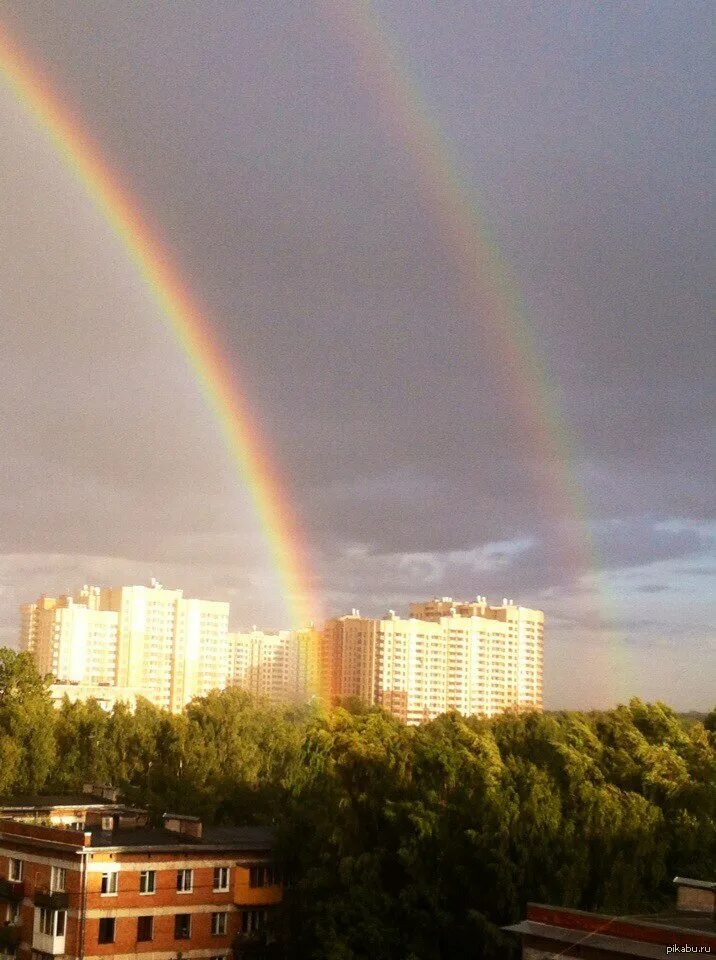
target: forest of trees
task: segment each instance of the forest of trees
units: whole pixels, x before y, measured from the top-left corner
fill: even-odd
[[[288,887],[276,923],[280,957],[329,960],[436,960],[449,957],[500,958],[516,955],[514,939],[499,928],[522,917],[528,900],[625,913],[655,910],[673,898],[670,880],[677,874],[712,880],[716,856],[716,712],[686,725],[666,705],[638,701],[605,712],[504,715],[490,720],[449,715],[409,729],[382,712],[350,703],[333,709],[272,707],[234,688],[193,702],[181,716],[173,716],[141,701],[134,715],[121,705],[108,715],[94,702],[51,707],[47,679],[39,676],[29,656],[0,649],[0,801],[21,794],[78,790],[84,782],[106,782],[120,788],[125,799],[147,807],[158,818],[166,809],[200,815],[207,821],[272,824]]]

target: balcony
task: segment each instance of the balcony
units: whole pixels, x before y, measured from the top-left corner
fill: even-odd
[[[52,891],[45,889],[37,889],[34,894],[34,902],[37,907],[43,907],[54,911],[67,909],[69,905],[69,897],[66,892]]]
[[[2,900],[19,903],[24,897],[24,881],[11,881],[5,878],[0,878],[0,899]]]
[[[32,950],[53,956],[65,954],[66,939],[65,935],[67,914],[64,910],[55,911],[44,907],[35,906],[32,939]]]

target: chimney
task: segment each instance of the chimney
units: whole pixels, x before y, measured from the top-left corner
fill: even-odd
[[[203,831],[203,825],[200,818],[181,814],[164,813],[163,818],[163,825],[166,830],[182,835],[191,837],[197,839],[201,839]]]
[[[676,908],[678,912],[703,914],[707,916],[714,917],[716,910],[716,881],[702,881],[676,876],[673,881],[677,889],[677,899]]]

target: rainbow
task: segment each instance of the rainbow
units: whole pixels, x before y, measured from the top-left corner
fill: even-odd
[[[39,73],[0,24],[0,76],[29,115],[47,133],[57,151],[121,241],[131,261],[153,295],[178,344],[188,360],[204,398],[219,425],[227,449],[247,489],[280,582],[293,628],[304,627],[319,615],[317,600],[310,587],[311,577],[304,543],[258,426],[250,412],[248,399],[223,355],[217,335],[188,292],[129,193],[120,184],[120,180],[70,112],[55,97]]]
[[[578,479],[578,445],[560,406],[561,392],[542,355],[520,291],[451,154],[450,145],[426,106],[426,98],[412,77],[408,63],[370,0],[313,0],[339,43],[348,47],[348,57],[363,88],[368,91],[387,131],[403,147],[416,174],[420,199],[428,207],[444,242],[450,246],[464,297],[501,360],[505,378],[509,384],[514,413],[530,442],[528,450],[545,505],[550,504],[561,521],[563,555],[567,568],[584,575],[586,590],[592,590],[597,597],[584,605],[590,628],[603,630],[613,601],[598,584],[603,567],[594,539],[585,497]],[[607,669],[616,685],[627,674],[624,647],[611,635],[603,646]]]

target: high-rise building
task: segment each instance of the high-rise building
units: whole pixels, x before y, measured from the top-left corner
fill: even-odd
[[[118,615],[119,645],[117,681],[120,686],[129,687],[159,706],[178,711],[195,696],[203,696],[211,690],[226,687],[230,674],[228,633],[229,603],[185,598],[181,590],[170,590],[153,580],[150,586],[125,586],[102,589],[101,600],[103,608],[115,611]]]
[[[115,686],[147,698],[156,705],[177,711],[193,698],[226,686],[230,677],[228,630],[229,603],[185,598],[181,590],[168,590],[153,580],[151,586],[85,587],[74,595],[57,598],[41,597],[37,602],[22,606],[20,647],[32,652],[41,672],[51,673],[61,682]]]
[[[68,595],[57,598],[42,596],[33,603],[21,606],[21,626],[20,647],[33,653],[39,671],[75,683],[112,685],[116,683],[117,669],[118,619],[114,613],[97,609],[96,596]]]
[[[274,702],[304,702],[321,693],[321,657],[322,649],[319,634],[313,629],[267,633],[254,628],[249,632],[229,633],[231,673],[230,682],[258,696],[264,697]]]
[[[384,619],[361,618],[355,610],[352,615],[327,622],[324,633],[331,679],[330,693],[333,698],[358,697],[368,704],[379,704],[404,722],[415,724],[449,710],[490,716],[507,709],[542,709],[542,681],[543,613],[506,602],[495,608],[480,597],[474,604],[445,599],[411,604],[411,617],[403,620],[392,611]]]

